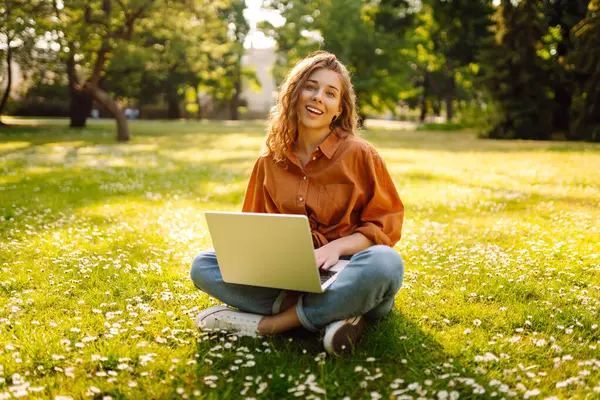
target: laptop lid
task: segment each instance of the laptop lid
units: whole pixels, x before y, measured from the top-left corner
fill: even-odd
[[[318,293],[323,292],[316,263],[308,218],[303,215],[226,212],[206,212],[205,215],[222,276],[224,282]]]

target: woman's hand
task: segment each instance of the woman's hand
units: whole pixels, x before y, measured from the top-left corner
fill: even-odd
[[[339,261],[340,253],[337,246],[331,244],[334,242],[331,242],[315,250],[315,255],[317,266],[324,270],[328,269]]]

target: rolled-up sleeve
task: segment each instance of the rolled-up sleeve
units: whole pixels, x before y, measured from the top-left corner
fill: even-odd
[[[365,161],[365,165],[368,178],[372,183],[370,187],[371,191],[367,197],[367,202],[360,215],[360,226],[354,231],[359,232],[376,244],[386,245],[392,247],[400,240],[404,214],[404,206],[400,198],[383,160],[378,154],[371,153]]]
[[[276,213],[277,209],[264,185],[265,179],[265,165],[264,167],[265,157],[260,157],[255,164],[249,180],[242,208],[242,212],[269,213]]]

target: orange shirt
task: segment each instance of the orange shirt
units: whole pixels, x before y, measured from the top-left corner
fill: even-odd
[[[364,140],[353,136],[339,137],[332,132],[311,156],[310,160],[303,169],[301,163],[292,151],[285,153],[288,159],[287,166],[276,163],[270,156],[261,156],[256,162],[249,181],[242,211],[247,212],[293,214],[302,214],[308,217],[315,247],[320,247],[333,240],[359,232],[375,243],[393,246],[400,240],[404,213],[404,207],[383,160],[372,146]]]

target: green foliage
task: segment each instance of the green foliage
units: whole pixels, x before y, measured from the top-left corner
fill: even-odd
[[[45,80],[35,81],[35,83],[24,92],[20,94],[19,99],[11,102],[7,108],[7,114],[17,116],[36,116],[59,117],[65,117],[69,115],[69,102],[66,96],[68,89],[66,82],[57,81],[49,82]]]
[[[46,50],[35,46],[38,39],[42,36],[51,11],[51,4],[43,0],[0,0],[0,82],[3,86],[0,95],[0,116],[2,115],[14,84],[14,77],[13,64],[17,64],[26,71],[34,66],[38,58],[42,58]]]
[[[485,40],[489,36],[490,18],[493,12],[492,2],[487,0],[426,0],[425,3],[431,3],[432,16],[435,20],[438,27],[435,33],[435,46],[440,53],[458,65],[466,66],[476,61],[476,56],[481,49]]]
[[[549,63],[548,75],[553,93],[553,131],[566,132],[569,128],[570,117],[569,112],[577,78],[575,74],[572,59],[576,51],[570,31],[585,17],[589,0],[572,0],[570,1],[546,1],[542,3],[542,9],[548,24],[548,31],[542,40],[542,44],[538,50],[538,54]]]
[[[155,8],[140,25],[136,39],[115,50],[102,85],[118,96],[130,99],[142,106],[166,100],[177,109],[182,98],[181,91],[186,86],[195,87],[211,73],[211,59],[221,58],[227,49],[227,45],[222,38],[226,35],[226,24],[218,18],[218,12],[224,6],[224,2],[214,2],[204,7],[200,7],[202,2],[196,2],[198,8],[191,12],[185,7],[178,6],[165,9]]]
[[[402,78],[408,70],[406,59],[400,52],[405,33],[412,21],[412,12],[404,1],[386,1],[376,2],[382,7],[375,7],[374,2],[366,2],[359,0],[329,0],[318,2],[307,2],[299,0],[273,0],[268,3],[269,7],[280,10],[287,22],[278,28],[264,22],[262,27],[266,34],[276,39],[280,57],[278,67],[275,72],[279,83],[284,75],[291,66],[314,50],[325,50],[334,53],[350,70],[360,109],[363,113],[367,108],[376,111],[395,110],[400,91],[407,88],[407,82]],[[398,13],[398,7],[403,11]]]
[[[572,32],[576,50],[573,54],[574,72],[576,77],[574,94],[570,112],[571,122],[568,138],[574,140],[581,140],[600,141],[600,48],[598,44],[598,34],[600,30],[600,0],[592,0],[589,4],[587,17],[574,27]]]
[[[504,0],[496,11],[495,37],[481,54],[481,61],[483,68],[482,82],[492,97],[498,114],[496,123],[486,135],[491,138],[520,139],[550,139],[552,123],[552,99],[553,95],[548,78],[549,64],[539,53],[543,37],[547,31],[546,23],[540,8],[539,1],[525,0],[515,3],[510,0]]]
[[[116,49],[102,84],[117,96],[130,99],[142,106],[166,100],[176,110],[184,99],[182,95],[189,87],[209,95],[219,102],[230,100],[236,94],[237,82],[245,78],[255,88],[260,87],[254,71],[241,67],[241,59],[245,52],[243,43],[249,30],[248,24],[243,17],[245,2],[241,0],[214,2],[191,13],[184,7],[177,7],[167,10],[157,9],[139,26],[137,38],[131,42]],[[196,116],[199,111],[199,104],[191,104],[186,101],[185,110]],[[175,118],[180,116],[177,110]]]

